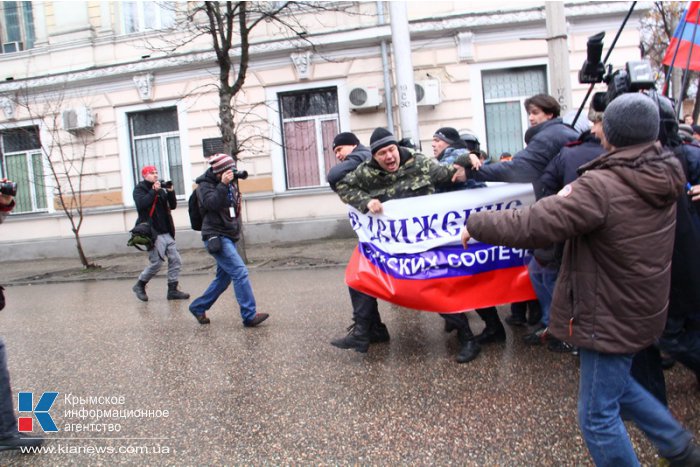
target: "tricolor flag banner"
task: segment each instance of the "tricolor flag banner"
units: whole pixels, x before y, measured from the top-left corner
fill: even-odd
[[[534,299],[535,295],[528,277],[527,264],[530,259],[530,251],[493,245],[472,241],[466,251],[460,244],[461,229],[470,213],[488,210],[498,210],[521,207],[535,202],[531,184],[493,184],[487,188],[464,190],[385,202],[382,215],[363,214],[349,206],[348,217],[359,239],[358,248],[354,251],[346,270],[346,282],[349,286],[367,294],[407,308],[444,313],[452,313],[502,304]]]
[[[700,2],[695,1],[691,1],[681,18],[665,54],[662,64],[676,68],[688,69],[696,71],[700,71],[700,28],[698,24],[700,9]]]

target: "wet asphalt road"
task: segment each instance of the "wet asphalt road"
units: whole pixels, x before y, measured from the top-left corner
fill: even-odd
[[[33,455],[0,453],[0,465],[242,465],[591,465],[576,423],[577,358],[521,344],[525,329],[508,328],[508,343],[487,345],[475,361],[461,366],[453,361],[458,348],[456,335],[447,335],[438,316],[380,304],[380,311],[391,335],[391,343],[372,345],[367,355],[331,347],[328,340],[342,333],[350,321],[351,311],[341,267],[300,270],[252,270],[251,276],[260,311],[269,312],[272,317],[257,329],[243,328],[230,288],[210,312],[211,325],[200,326],[187,311],[187,302],[165,301],[166,284],[161,276],[148,286],[150,302],[138,302],[131,291],[132,281],[112,280],[8,287],[8,307],[0,315],[0,331],[7,343],[13,390],[35,393],[35,403],[42,391],[60,392],[49,413],[61,431],[47,435],[46,447],[55,452]],[[700,395],[693,374],[677,366],[666,373],[670,404],[677,417],[697,436],[700,431]],[[652,447],[638,432],[631,430],[634,443],[643,465],[657,463]],[[183,277],[181,288],[195,296],[207,287],[209,275]],[[470,317],[475,333],[484,326],[475,314]]]

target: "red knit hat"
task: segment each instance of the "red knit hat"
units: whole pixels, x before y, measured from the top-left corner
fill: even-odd
[[[229,169],[235,167],[235,163],[232,157],[228,155],[223,153],[219,153],[214,155],[209,158],[208,162],[211,167],[213,172],[216,174],[222,173]]]
[[[144,166],[141,171],[142,177],[144,177],[144,178],[151,173],[156,172],[157,172],[157,168],[155,166],[151,165],[147,166]]]

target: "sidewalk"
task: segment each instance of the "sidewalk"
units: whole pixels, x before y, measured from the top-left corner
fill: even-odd
[[[147,253],[130,248],[122,255],[88,258],[92,263],[97,264],[100,268],[89,270],[84,270],[77,255],[74,259],[43,259],[31,261],[19,261],[3,262],[0,271],[0,285],[17,285],[113,279],[135,279],[148,263]],[[322,267],[344,267],[357,243],[357,238],[345,238],[281,244],[259,244],[246,246],[249,269],[300,269]],[[181,275],[209,274],[213,275],[215,270],[215,260],[202,248],[180,250],[183,264]],[[163,268],[159,274],[164,274],[167,264]]]

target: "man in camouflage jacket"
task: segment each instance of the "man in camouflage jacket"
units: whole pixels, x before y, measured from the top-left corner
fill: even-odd
[[[383,210],[382,202],[394,199],[406,198],[431,194],[435,192],[437,186],[451,185],[454,181],[463,183],[466,179],[463,166],[450,166],[442,165],[420,153],[411,154],[407,149],[399,147],[394,136],[384,128],[376,128],[371,137],[372,159],[364,162],[336,184],[336,190],[342,201],[354,207],[363,213],[381,214]],[[367,352],[370,343],[389,341],[389,335],[385,325],[381,322],[376,298],[350,288],[354,322],[347,336],[331,341],[332,345],[345,349],[354,349],[359,352]],[[473,360],[478,354],[480,349],[469,326],[468,321],[463,314],[448,314],[443,316],[458,330],[461,346],[457,361],[463,363]],[[468,164],[467,158],[461,164]]]

